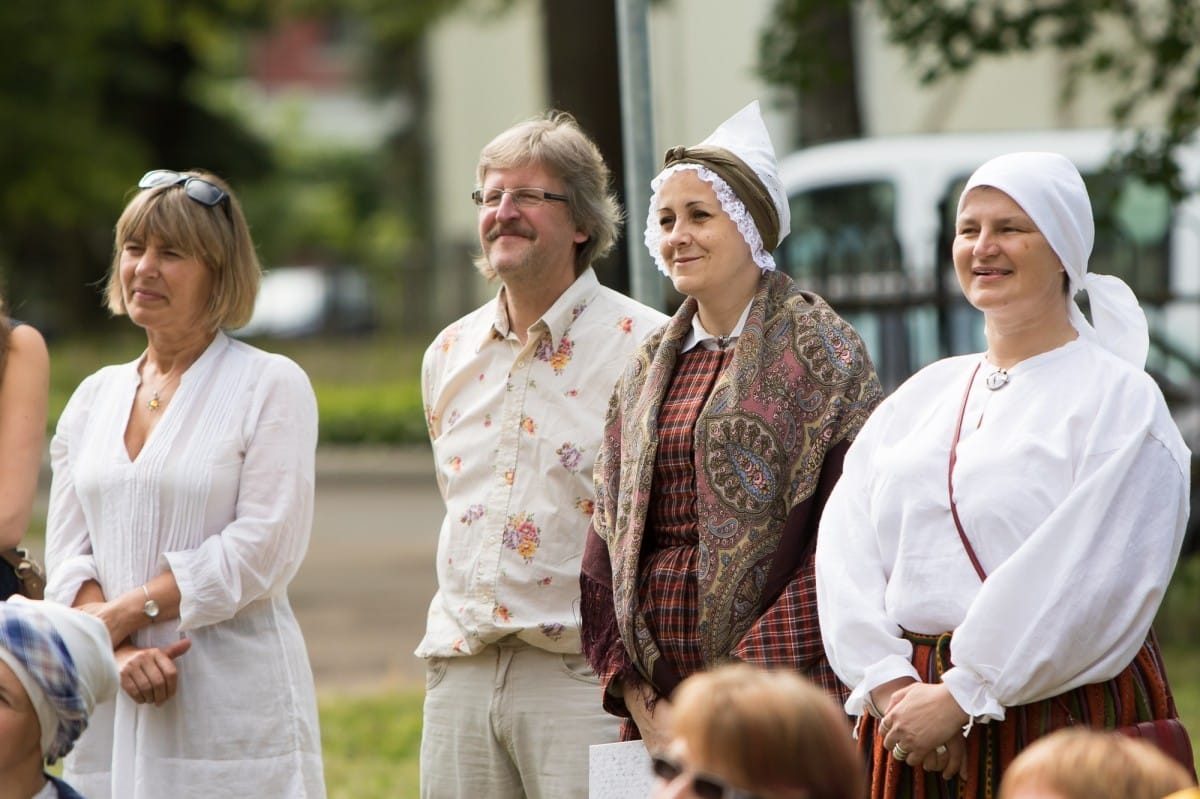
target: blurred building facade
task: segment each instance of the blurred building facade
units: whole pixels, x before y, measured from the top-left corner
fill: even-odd
[[[433,149],[434,257],[437,261],[433,303],[435,317],[448,321],[494,292],[474,273],[469,256],[477,250],[476,213],[469,199],[478,152],[502,128],[546,110],[548,93],[539,0],[518,0],[506,14],[481,16],[471,3],[436,25],[426,45],[431,102],[427,120]],[[962,75],[923,88],[903,49],[888,43],[883,23],[867,8],[856,15],[856,61],[865,136],[936,132],[1096,127],[1107,125],[1109,101],[1101,85],[1086,85],[1070,104],[1060,98],[1068,65],[1059,54],[1047,52],[989,61]],[[697,142],[729,115],[754,98],[761,100],[774,141],[781,155],[794,148],[793,111],[786,98],[765,84],[756,71],[759,42],[773,4],[771,0],[668,0],[652,4],[648,16],[655,159],[670,145]],[[642,220],[633,220],[630,230],[640,247]]]

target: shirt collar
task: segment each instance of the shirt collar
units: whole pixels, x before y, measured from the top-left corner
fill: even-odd
[[[693,315],[691,329],[684,341],[680,351],[684,353],[698,346],[702,346],[707,349],[713,350],[721,348],[718,342],[718,337],[708,332],[701,323],[699,313]],[[726,345],[735,342],[740,335],[748,319],[753,299],[752,297],[744,309],[737,323],[729,336],[723,337],[726,341]]]
[[[599,290],[600,285],[593,268],[589,267],[566,289],[543,315],[529,329],[535,332],[545,329],[549,331],[552,341],[556,341],[566,334],[571,325],[583,312]],[[485,332],[484,340],[480,342],[479,350],[489,342],[505,340],[512,332],[504,296],[506,288],[502,286],[497,294],[496,303],[496,314],[492,324]]]

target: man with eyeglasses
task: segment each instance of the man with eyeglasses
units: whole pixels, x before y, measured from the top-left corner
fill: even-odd
[[[447,509],[436,556],[439,587],[429,609],[426,634],[415,653],[428,661],[421,758],[421,794],[425,799],[551,797],[587,797],[588,746],[618,740],[618,720],[603,711],[600,683],[579,652],[579,566],[594,502],[593,465],[612,388],[629,355],[646,335],[667,320],[666,316],[600,284],[591,265],[614,245],[621,216],[600,151],[567,113],[552,112],[506,130],[483,148],[477,168],[476,202],[481,250],[475,262],[482,275],[501,284],[496,298],[441,331],[424,355],[422,388],[439,487]]]

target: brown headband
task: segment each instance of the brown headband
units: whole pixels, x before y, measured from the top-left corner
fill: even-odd
[[[667,151],[664,160],[664,168],[682,163],[692,163],[706,167],[723,179],[747,208],[763,241],[763,247],[768,253],[774,250],[779,240],[779,212],[762,182],[754,171],[743,161],[728,150],[710,146],[685,147],[677,146]]]

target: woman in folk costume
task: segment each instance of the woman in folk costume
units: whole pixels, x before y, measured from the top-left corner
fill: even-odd
[[[789,229],[789,211],[769,137],[755,102],[731,118],[699,146],[669,150],[664,170],[655,178],[645,240],[658,265],[687,299],[669,322],[645,341],[616,386],[596,467],[597,502],[581,575],[584,650],[603,682],[605,708],[625,719],[623,738],[644,738],[651,749],[662,748],[671,692],[687,676],[729,659],[794,668],[836,696],[842,690],[825,659],[816,617],[812,558],[820,511],[840,472],[843,453],[882,396],[875,370],[857,333],[820,298],[802,290],[776,269],[771,253]]]
[[[873,797],[994,796],[1005,768],[1023,747],[1055,728],[1076,724],[1108,728],[1176,716],[1150,626],[1178,557],[1188,512],[1189,455],[1157,386],[1143,370],[1148,348],[1147,322],[1129,287],[1116,278],[1086,273],[1094,232],[1090,200],[1079,172],[1064,156],[1050,153],[1016,153],[989,160],[970,178],[959,201],[952,260],[965,297],[984,314],[988,350],[936,362],[913,376],[878,408],[850,450],[842,477],[825,509],[817,551],[818,608],[831,664],[852,691],[845,709],[861,717],[859,743],[871,755]],[[1093,321],[1089,323],[1071,298],[1086,289]]]

